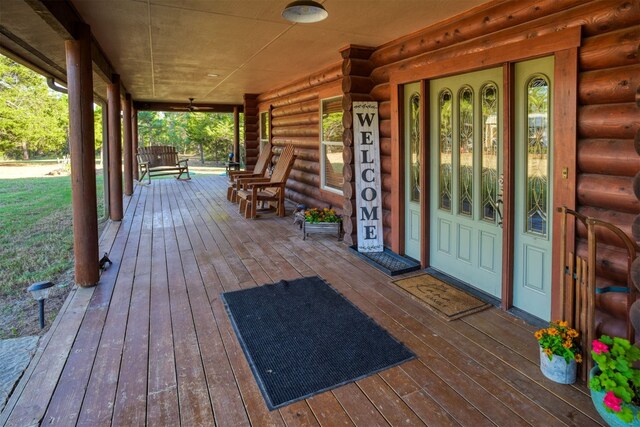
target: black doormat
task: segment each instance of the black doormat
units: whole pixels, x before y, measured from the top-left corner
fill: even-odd
[[[410,258],[402,256],[393,252],[387,248],[384,248],[383,252],[371,252],[367,253],[358,251],[355,245],[349,248],[366,262],[382,271],[389,276],[393,276],[419,270],[421,266],[419,262]]]
[[[319,277],[314,276],[221,294],[222,298],[244,352],[269,409],[275,409],[313,395],[365,377],[414,358],[414,354]]]

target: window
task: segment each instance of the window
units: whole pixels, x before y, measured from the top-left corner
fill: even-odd
[[[261,152],[264,146],[266,146],[269,142],[269,112],[265,111],[260,113],[260,138],[259,151]]]
[[[342,97],[322,100],[321,109],[321,144],[320,148],[321,166],[321,188],[341,194],[344,182],[343,173],[344,160],[343,159],[343,130],[342,119],[343,115],[342,106]]]

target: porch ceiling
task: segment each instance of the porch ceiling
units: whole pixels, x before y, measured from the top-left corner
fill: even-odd
[[[340,48],[350,44],[377,46],[455,15],[486,2],[486,0],[321,0],[330,15],[326,20],[315,24],[292,24],[279,15],[289,0],[70,0],[74,7],[90,26],[95,37],[135,100],[181,102],[192,96],[199,102],[241,103],[243,93],[260,93],[286,84],[338,61]],[[0,40],[3,52],[26,59],[61,80],[66,69],[63,40],[29,5],[41,0],[1,0],[0,5]],[[96,93],[104,94],[105,82],[96,75]],[[219,74],[213,78],[207,74]]]

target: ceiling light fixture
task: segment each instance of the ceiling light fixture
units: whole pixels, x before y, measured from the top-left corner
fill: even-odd
[[[294,1],[286,6],[282,13],[282,17],[292,22],[301,23],[312,23],[322,21],[328,17],[328,13],[322,5],[312,0],[297,0],[299,1]]]
[[[216,78],[214,77],[219,77],[219,74],[213,73],[208,73],[207,76],[209,77]]]

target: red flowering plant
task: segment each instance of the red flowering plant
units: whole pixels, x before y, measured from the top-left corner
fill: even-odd
[[[534,334],[542,350],[549,358],[549,360],[553,360],[553,356],[556,355],[564,358],[568,365],[572,359],[578,363],[582,363],[582,357],[580,353],[580,348],[578,340],[579,332],[572,328],[568,327],[568,322],[559,320],[550,323],[549,327],[538,330]]]
[[[630,407],[624,404],[640,406],[640,370],[633,367],[634,362],[640,360],[640,349],[625,339],[603,335],[592,343],[592,356],[600,371],[590,380],[589,387],[596,392],[605,391],[603,402],[607,411],[614,413],[622,421],[629,423],[633,421],[634,416]]]
[[[317,209],[319,208],[311,208],[304,211],[305,221],[312,223],[318,223],[341,222],[342,219],[340,215],[336,214],[335,210],[331,208]]]

